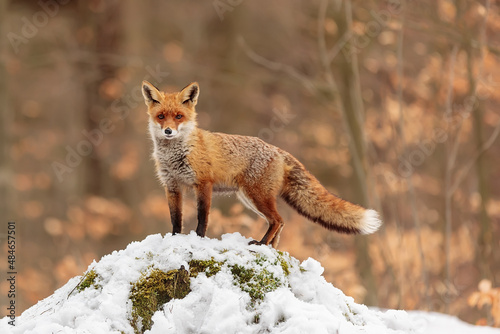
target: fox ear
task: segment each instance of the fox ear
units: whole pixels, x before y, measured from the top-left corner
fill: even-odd
[[[147,106],[150,106],[154,103],[159,103],[160,97],[161,95],[159,89],[147,81],[143,81],[142,84],[142,93],[144,97],[145,102]]]
[[[189,104],[193,106],[194,107],[197,103],[198,98],[199,94],[199,86],[197,82],[193,82],[181,90],[180,94],[182,99],[182,103],[185,104]]]

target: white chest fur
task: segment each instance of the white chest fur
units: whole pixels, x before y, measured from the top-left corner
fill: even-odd
[[[163,186],[174,187],[181,185],[193,185],[195,181],[195,173],[189,164],[187,157],[191,151],[185,137],[181,137],[172,139],[166,139],[160,133],[160,136],[150,127],[152,139],[154,144],[153,156],[157,163],[158,168],[157,169],[158,176]]]

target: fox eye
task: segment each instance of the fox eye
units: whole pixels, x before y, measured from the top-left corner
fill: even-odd
[[[181,119],[183,116],[180,114],[178,114],[178,116],[177,114],[175,118],[177,119]]]
[[[156,117],[158,117],[158,119],[164,119],[165,116],[162,114],[160,114]]]

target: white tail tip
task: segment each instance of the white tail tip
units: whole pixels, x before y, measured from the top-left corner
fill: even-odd
[[[360,230],[361,234],[371,234],[377,231],[382,224],[382,222],[379,217],[379,214],[374,210],[369,209],[365,211],[364,216],[361,222],[361,226]]]

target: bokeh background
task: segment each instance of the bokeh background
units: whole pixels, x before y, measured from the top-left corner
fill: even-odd
[[[421,309],[451,313],[471,323],[500,324],[500,256],[499,248],[500,190],[500,23],[499,3],[494,0],[361,1],[357,0],[277,0],[143,1],[1,0],[0,5],[0,180],[1,244],[0,269],[3,276],[7,270],[7,221],[17,222],[17,313],[47,296],[73,276],[82,274],[93,260],[151,234],[171,232],[167,202],[154,174],[146,111],[140,92],[140,82],[145,78],[165,91],[174,91],[198,80],[201,90],[198,107],[200,127],[221,132],[257,136],[294,154],[330,190],[346,199],[381,211],[385,225],[376,235],[356,237],[329,232],[303,218],[282,203],[279,209],[286,222],[279,248],[302,260],[312,256],[324,265],[326,279],[360,302],[387,308]],[[267,226],[232,197],[214,200],[207,236],[218,239],[222,233],[235,232],[260,240]],[[186,232],[195,226],[195,205],[191,194],[184,206]],[[6,315],[8,282],[0,280],[0,315]]]

